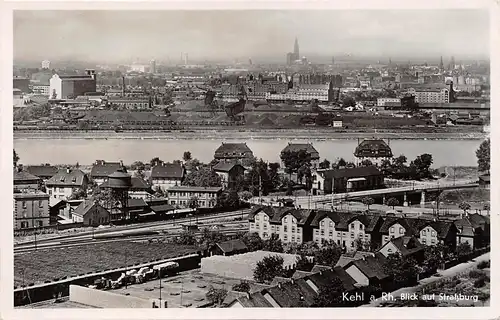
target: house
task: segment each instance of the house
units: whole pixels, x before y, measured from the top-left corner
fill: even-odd
[[[153,192],[152,188],[151,187],[148,182],[147,182],[141,178],[137,177],[132,177],[131,180],[131,186],[128,193],[130,198],[137,199],[141,199],[146,200],[151,199]]]
[[[229,256],[237,254],[244,253],[248,251],[247,247],[243,241],[239,239],[232,239],[234,240],[230,240],[222,242],[217,243],[214,245],[209,249],[210,255],[210,256],[215,255]]]
[[[407,218],[387,217],[380,228],[380,234],[382,238],[382,245],[391,240],[403,236],[413,236],[419,240],[424,245],[435,245],[439,243],[446,245],[452,249],[454,249],[456,245],[457,228],[452,222],[446,221],[431,220]]]
[[[164,193],[170,188],[176,186],[180,186],[184,178],[185,174],[185,170],[181,163],[162,163],[154,166],[151,171],[150,181],[153,189],[160,188]]]
[[[384,268],[384,264],[386,260],[385,256],[380,253],[376,253],[373,257],[371,256],[365,257],[359,260],[352,261],[347,264],[343,268],[350,277],[354,279],[357,285],[362,286],[369,286],[367,285],[385,287],[390,279],[389,275],[385,273]]]
[[[354,251],[362,249],[367,249],[377,247],[381,243],[379,229],[383,222],[382,218],[377,215],[368,215],[354,214],[342,212],[330,211],[320,211],[312,221],[311,226],[313,233],[313,241],[320,246],[329,242],[333,242],[348,251]],[[360,245],[364,248],[359,248]]]
[[[118,162],[107,162],[103,160],[96,160],[92,167],[90,175],[91,180],[95,182],[97,185],[101,185],[103,182],[107,181],[108,177],[115,172],[121,170],[126,172],[126,169],[122,161]]]
[[[330,285],[335,277],[341,280],[345,291],[352,292],[355,290],[355,282],[345,271],[340,268],[333,269],[323,270],[313,273],[305,273],[298,277],[276,279],[273,286],[251,293],[239,297],[227,305],[231,308],[289,308],[312,307],[316,306],[316,299],[320,293],[321,288]]]
[[[46,182],[47,191],[51,199],[51,203],[55,203],[57,199],[66,200],[71,196],[74,190],[81,189],[86,190],[89,182],[87,175],[82,171],[78,169],[72,169],[68,168],[59,170],[56,175],[55,175]]]
[[[366,139],[359,143],[354,152],[354,156],[356,157],[356,162],[360,163],[365,160],[368,160],[375,164],[381,165],[382,161],[392,158],[393,154],[391,149],[389,145],[384,140],[378,139]]]
[[[412,236],[402,236],[397,238],[392,239],[384,244],[378,251],[380,253],[387,257],[392,254],[398,254],[404,257],[410,257],[414,259],[419,263],[423,261],[425,257],[424,254],[425,246],[420,243],[418,239]]]
[[[235,187],[241,180],[244,177],[245,169],[241,164],[234,162],[223,162],[221,161],[214,166],[213,169],[221,178],[224,188],[228,188],[230,189]]]
[[[262,239],[268,239],[275,233],[283,243],[296,243],[298,244],[312,240],[312,231],[309,225],[315,216],[315,210],[298,209],[282,207],[262,207],[251,211],[249,215],[249,228],[250,232],[257,232]]]
[[[315,149],[311,143],[288,143],[288,144],[281,152],[281,158],[285,152],[294,152],[305,151],[310,157],[311,163],[311,167],[314,168],[318,168],[320,160],[320,156],[318,151]],[[282,162],[282,167],[287,167],[283,164]]]
[[[362,251],[355,250],[357,251],[353,251],[347,252],[342,254],[334,267],[338,267],[342,268],[350,262],[353,261],[362,259],[368,256],[372,256],[376,255],[372,252],[368,252]]]
[[[42,179],[44,183],[45,182],[52,177],[58,172],[58,168],[54,166],[48,165],[50,164],[47,164],[43,165],[36,165],[28,166],[26,167],[26,171],[33,175],[38,177]]]
[[[175,210],[175,207],[169,204],[169,200],[166,198],[153,198],[155,199],[150,199],[146,200],[146,202],[150,208],[151,212],[155,213],[157,216],[164,217],[164,216],[173,214]]]
[[[365,167],[361,167],[316,171],[315,175],[322,178],[316,178],[317,183],[314,183],[314,174],[313,177],[313,184],[318,190],[322,190],[324,194],[339,193],[368,190],[379,189],[384,187],[384,175],[376,166],[367,166]],[[323,181],[323,185],[321,186],[321,181]]]
[[[91,226],[96,227],[100,225],[106,224],[110,222],[110,214],[108,210],[101,206],[98,202],[91,199],[82,201],[80,205],[72,212],[72,218],[73,222],[81,222],[85,226]]]
[[[127,211],[129,215],[130,216],[126,218],[133,218],[146,214],[150,212],[150,209],[147,203],[141,198],[132,198],[128,200],[127,206],[128,210]]]
[[[14,220],[13,224],[14,230],[18,230],[30,228],[44,227],[50,225],[49,199],[49,195],[38,190],[28,189],[22,190],[14,190],[14,205],[13,214]]]
[[[170,202],[170,205],[175,206],[187,208],[191,199],[195,197],[197,198],[198,208],[214,208],[217,204],[218,199],[222,191],[222,187],[204,187],[182,186],[176,186],[168,189],[168,198]]]
[[[457,239],[456,241],[457,245],[463,243],[469,243],[472,249],[477,249],[489,245],[490,241],[490,223],[488,217],[477,214],[473,214],[454,221],[454,225],[456,226],[457,230]]]
[[[216,150],[214,154],[214,159],[225,162],[231,162],[235,161],[239,162],[244,165],[247,165],[247,162],[253,159],[254,157],[252,150],[248,147],[246,143],[223,143]]]
[[[22,169],[20,168],[15,168],[13,174],[13,186],[14,190],[31,189],[32,189],[36,190],[40,188],[42,181],[42,179],[26,171],[22,171]]]
[[[490,189],[490,174],[485,174],[487,175],[483,175],[479,176],[478,182],[481,187]]]

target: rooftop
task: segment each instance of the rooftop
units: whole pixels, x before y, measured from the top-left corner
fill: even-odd
[[[183,166],[179,163],[165,163],[161,165],[157,165],[153,167],[151,173],[151,177],[152,179],[159,178],[171,178],[180,179],[182,178],[184,174],[184,170]]]
[[[193,192],[218,192],[222,190],[222,188],[220,187],[204,187],[186,186],[175,186],[168,189],[168,192],[176,191]]]

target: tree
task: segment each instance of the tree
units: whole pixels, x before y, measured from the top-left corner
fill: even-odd
[[[83,199],[86,197],[86,193],[84,189],[80,188],[73,188],[72,193],[69,197],[68,200],[78,200]]]
[[[20,159],[20,158],[14,148],[13,151],[13,167],[16,168],[17,168],[17,165]]]
[[[478,170],[481,171],[487,171],[489,174],[490,168],[490,137],[482,142],[477,150],[476,149],[476,154],[478,166]]]
[[[227,240],[227,238],[224,234],[219,231],[211,230],[207,228],[202,229],[202,234],[199,243],[202,246],[207,249],[218,243],[223,242]]]
[[[268,164],[269,172],[268,171],[269,180],[272,190],[276,190],[279,187],[280,183],[280,176],[278,172],[280,165],[280,164],[276,162],[274,163],[270,163]]]
[[[135,171],[134,176],[135,177],[139,178],[143,180],[145,179],[145,174],[143,170],[139,169]]]
[[[323,161],[319,163],[319,168],[322,169],[329,169],[331,164],[327,159],[324,159]]]
[[[192,158],[191,152],[189,151],[185,151],[183,154],[183,160],[186,162],[190,161]]]
[[[272,234],[271,237],[263,242],[263,249],[266,251],[281,253],[285,252],[284,251],[283,246],[281,240],[277,234]]]
[[[252,193],[248,191],[242,191],[244,192],[240,192],[239,195],[240,199],[247,201],[253,197]]]
[[[337,169],[341,167],[345,167],[347,164],[346,160],[344,158],[340,158],[337,163],[336,169],[337,167]]]
[[[324,265],[326,266],[335,267],[336,263],[337,263],[342,253],[341,248],[336,245],[337,244],[331,243],[323,247],[315,252],[314,256],[314,260],[316,264]]]
[[[245,244],[247,247],[249,251],[253,251],[262,250],[264,246],[264,242],[257,233],[251,232],[253,233],[246,233],[242,235],[241,239]]]
[[[373,166],[373,164],[371,160],[367,159],[366,159],[361,162],[361,166],[367,167],[369,166]]]
[[[219,175],[215,172],[209,168],[203,167],[198,170],[194,170],[190,172],[182,183],[182,185],[188,186],[205,187],[222,187],[222,181]]]
[[[467,211],[470,210],[471,206],[469,203],[464,201],[459,204],[459,208],[464,211],[464,215],[467,215]]]
[[[144,171],[146,168],[145,169],[145,164],[143,162],[139,161],[136,161],[132,163],[130,167],[132,171],[133,170],[140,170]]]
[[[285,167],[285,172],[290,175],[290,179],[292,174],[297,172],[301,167],[305,165],[310,167],[311,163],[311,156],[307,151],[303,150],[293,151],[288,150],[281,153],[281,159]]]
[[[446,260],[447,256],[447,249],[444,245],[438,244],[439,245],[427,246],[425,247],[424,256],[424,262],[423,264],[427,271],[432,272],[436,271],[438,269],[442,268]]]
[[[343,108],[352,107],[354,107],[356,105],[356,101],[352,97],[348,96],[344,98],[342,104]]]
[[[319,288],[319,292],[315,299],[315,306],[320,307],[334,307],[345,306],[346,302],[343,298],[343,294],[345,291],[342,281],[338,277],[334,277],[328,284],[322,284]]]
[[[241,280],[239,284],[237,284],[233,285],[232,289],[233,291],[242,292],[250,292],[250,285],[248,281],[242,280]]]
[[[276,276],[281,276],[284,270],[283,265],[284,260],[281,256],[277,255],[270,255],[265,257],[260,261],[258,262],[253,275],[255,281],[262,283],[270,284]]]
[[[217,207],[227,209],[234,209],[239,207],[240,205],[240,200],[238,194],[235,190],[228,189],[224,191],[223,191],[217,200]]]
[[[417,177],[420,178],[426,178],[431,177],[430,168],[433,162],[433,159],[431,154],[425,153],[416,158],[412,163],[416,167],[417,173]]]
[[[155,157],[151,159],[150,162],[151,167],[155,166],[156,165],[161,165],[163,162],[159,157]]]
[[[369,251],[370,249],[370,244],[369,242],[364,240],[363,238],[359,237],[357,239],[356,237],[355,244],[356,250],[361,251]]]
[[[394,283],[398,285],[402,284],[409,285],[415,284],[417,280],[418,271],[416,262],[413,258],[409,257],[402,257],[399,253],[389,254],[383,266],[384,273],[392,277]]]
[[[194,236],[194,235],[189,232],[185,231],[184,231],[176,238],[175,243],[182,245],[195,245],[197,242]]]
[[[458,244],[455,251],[458,257],[462,257],[467,255],[472,252],[472,249],[469,243],[468,242],[465,242]]]
[[[210,286],[208,291],[206,295],[207,300],[216,305],[220,307],[223,303],[227,296],[228,291],[226,289],[222,288],[215,288],[212,286]]]
[[[370,208],[370,205],[374,204],[375,200],[371,197],[370,197],[367,196],[362,198],[362,203],[367,206],[367,210],[371,209]]]
[[[387,200],[386,205],[391,206],[392,206],[392,207],[394,211],[395,206],[398,206],[399,205],[399,201],[396,198],[392,197]]]
[[[297,259],[295,266],[295,269],[307,272],[310,272],[314,266],[314,262],[310,261],[305,255],[300,255]]]

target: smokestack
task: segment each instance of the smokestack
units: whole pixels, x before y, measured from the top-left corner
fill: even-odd
[[[67,167],[66,169],[66,173],[68,173],[69,175],[70,171],[70,167]]]
[[[122,97],[126,96],[125,95],[125,76],[122,76]]]

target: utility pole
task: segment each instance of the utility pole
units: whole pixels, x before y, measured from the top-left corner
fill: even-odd
[[[161,270],[159,270],[160,274],[159,272],[159,299],[160,309],[162,306],[162,295],[161,297],[162,291],[161,276]]]

